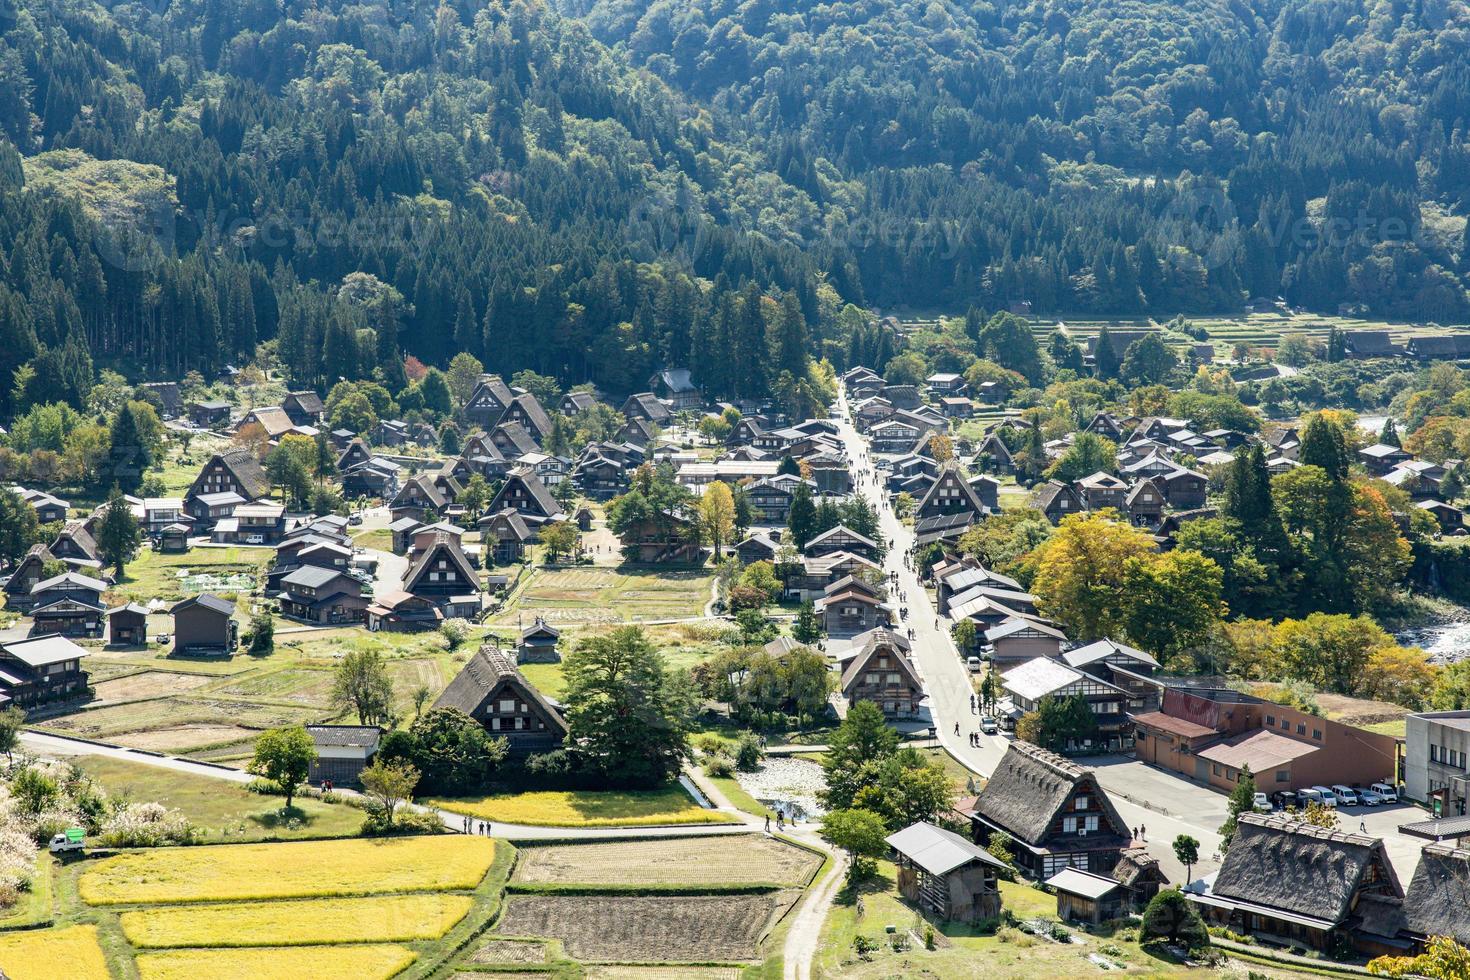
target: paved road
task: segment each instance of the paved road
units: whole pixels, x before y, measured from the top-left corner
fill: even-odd
[[[904,566],[904,555],[914,543],[914,533],[900,522],[888,503],[866,442],[854,427],[844,392],[838,396],[842,416],[836,421],[859,491],[876,501],[883,533],[890,543],[884,570],[898,573],[898,603],[910,612],[902,626],[914,629],[914,664],[924,682],[939,739],[950,754],[974,772],[988,777],[998,764],[1010,741],[1006,737],[981,735],[978,747],[970,745],[969,734],[978,730],[978,716],[970,709],[971,679],[948,632],[948,622],[939,620],[934,606],[915,573]],[[1144,828],[1144,842],[1173,882],[1184,879],[1184,867],[1173,856],[1172,841],[1178,834],[1188,834],[1200,841],[1200,852],[1207,859],[1194,867],[1195,877],[1219,866],[1207,858],[1219,848],[1217,829],[1226,817],[1224,796],[1124,757],[1106,757],[1091,763],[1097,768],[1099,783],[1107,790],[1124,821],[1133,828]]]

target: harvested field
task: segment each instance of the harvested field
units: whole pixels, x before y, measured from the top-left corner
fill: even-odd
[[[114,736],[109,739],[127,747],[167,752],[198,748],[204,746],[236,742],[253,738],[259,731],[235,726],[199,724],[125,733]]]
[[[498,622],[512,623],[523,617],[538,616],[556,622],[599,624],[652,619],[674,619],[699,615],[709,598],[711,575],[700,569],[654,569],[630,566],[596,567],[585,566],[571,569],[537,570],[527,586],[497,617]]]
[[[135,958],[141,980],[297,980],[307,977],[317,980],[387,980],[411,964],[417,955],[412,951],[396,944],[240,949],[194,949],[142,954]]]
[[[821,863],[820,856],[766,836],[754,834],[734,837],[628,841],[520,848],[513,881],[543,884],[613,884],[636,882],[641,884],[697,886],[765,884],[804,887]]]
[[[93,905],[152,904],[346,896],[473,888],[483,877],[493,861],[494,845],[490,839],[457,835],[379,840],[358,839],[162,849],[128,853],[100,861],[81,874],[78,887],[82,900]]]
[[[512,965],[546,963],[547,953],[545,945],[541,943],[506,940],[487,940],[474,953],[470,958],[470,962],[476,964],[501,965]]]
[[[402,895],[371,898],[334,899],[158,908],[126,913],[119,917],[124,935],[135,948],[297,946],[393,942],[440,939],[470,910],[472,898],[462,895]]]
[[[506,935],[540,936],[560,939],[569,956],[582,961],[663,962],[753,961],[759,958],[759,939],[773,913],[788,906],[798,893],[787,895],[737,895],[684,897],[552,896],[511,895],[497,930]]]
[[[587,980],[740,980],[743,971],[737,967],[646,966],[604,965],[589,968],[586,973]]]
[[[85,925],[68,928],[19,931],[0,935],[0,975],[8,976],[12,980],[54,980],[60,976],[71,980],[109,980],[110,974],[98,939],[96,926]]]
[[[329,700],[334,676],[330,670],[290,667],[286,669],[249,673],[216,690],[217,694],[247,698],[289,701],[305,704],[326,706]]]
[[[97,700],[117,702],[148,698],[190,691],[214,682],[216,678],[205,675],[150,670],[96,683],[95,687]]]

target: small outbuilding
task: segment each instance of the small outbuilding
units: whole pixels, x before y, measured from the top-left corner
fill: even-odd
[[[941,919],[972,924],[999,917],[1001,910],[1000,875],[1009,870],[1005,864],[971,841],[927,822],[918,822],[885,838],[894,852],[899,890],[903,897]]]
[[[147,641],[147,609],[136,603],[128,603],[107,611],[108,643],[113,646],[138,646],[145,645]]]
[[[234,620],[235,604],[210,593],[202,593],[176,603],[170,609],[174,622],[174,654],[189,656],[214,655],[231,655],[238,646],[238,625]]]
[[[538,616],[532,625],[522,630],[517,651],[517,663],[553,663],[560,662],[561,658],[557,648],[561,632],[546,623],[544,619]]]
[[[316,751],[316,756],[309,765],[309,781],[316,785],[327,779],[335,786],[355,786],[359,784],[361,771],[370,764],[377,750],[382,732],[377,726],[333,725],[308,725],[305,730],[312,738]]]
[[[1062,920],[1096,924],[1123,917],[1131,908],[1127,889],[1115,878],[1075,868],[1066,868],[1046,880],[1045,885],[1054,890],[1057,898],[1057,914]]]

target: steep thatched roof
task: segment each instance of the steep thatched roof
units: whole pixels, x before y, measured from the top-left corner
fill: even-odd
[[[513,694],[529,704],[533,713],[539,716],[553,734],[563,738],[568,730],[565,720],[553,704],[519,672],[514,662],[491,642],[481,646],[435,701],[434,708],[456,708],[474,717],[478,717],[482,706],[493,700],[504,690],[509,689]]]
[[[1383,884],[1375,891],[1399,897],[1403,894],[1380,839],[1360,834],[1330,830],[1280,816],[1242,814],[1238,819],[1238,829],[1211,890],[1215,895],[1334,923],[1341,922],[1350,914],[1352,899],[1370,868],[1376,865]]]
[[[1080,766],[1057,754],[1025,741],[1014,740],[976,801],[975,813],[1028,845],[1037,846],[1047,837],[1055,817],[1080,784],[1087,783],[1089,794],[1095,795],[1114,829],[1126,826],[1106,794],[1097,784],[1092,769]]]
[[[1470,850],[1457,848],[1450,844],[1432,844],[1425,847],[1408,889],[1403,905],[1408,929],[1421,936],[1446,935],[1463,944],[1470,943]]]

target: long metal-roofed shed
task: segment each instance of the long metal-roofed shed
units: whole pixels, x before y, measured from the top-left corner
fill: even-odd
[[[919,822],[888,836],[885,840],[895,853],[900,893],[926,910],[946,920],[974,923],[998,917],[1001,909],[999,875],[1010,868],[972,841],[927,822]]]

